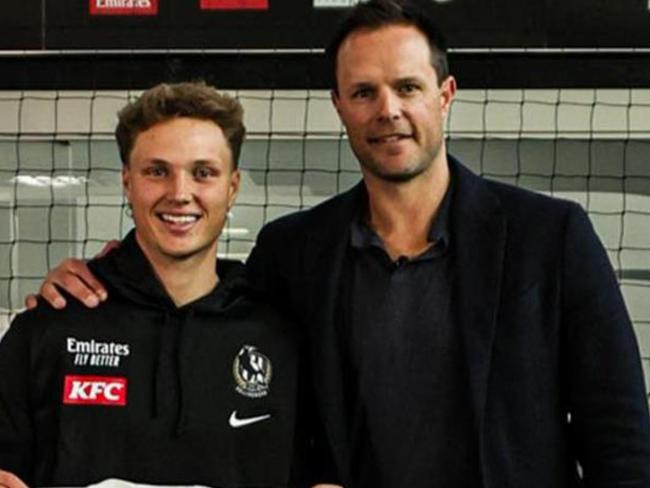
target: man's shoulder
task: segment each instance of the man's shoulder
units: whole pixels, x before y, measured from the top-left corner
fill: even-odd
[[[541,216],[553,216],[580,208],[575,202],[560,198],[554,195],[529,189],[510,183],[495,180],[485,176],[477,174],[452,155],[448,155],[456,190],[465,203],[470,202],[469,206],[484,206],[488,204],[493,205],[506,215],[515,216],[532,212]]]
[[[32,309],[23,310],[14,317],[9,326],[6,332],[1,338],[4,342],[24,341],[30,342],[57,327],[67,323],[79,322],[79,309],[84,308],[71,302],[76,301],[65,294],[68,305],[63,309],[59,310],[55,309],[47,302],[43,299],[39,297],[37,306]]]
[[[495,217],[503,219],[514,242],[527,241],[531,239],[554,240],[562,235],[563,229],[572,222],[589,220],[579,203],[547,193],[524,188],[513,184],[495,180],[475,173],[450,156],[455,192],[453,210],[457,223],[462,226],[469,219],[491,219]]]
[[[576,202],[551,194],[524,188],[507,183],[492,180],[483,178],[486,185],[498,198],[502,208],[507,213],[518,214],[524,212],[529,212],[534,211],[546,216],[548,212],[553,215],[572,211],[580,207]]]
[[[534,254],[533,250],[540,248],[548,249],[557,246],[563,245],[567,237],[567,228],[580,228],[580,233],[594,233],[589,218],[583,208],[576,202],[552,195],[526,189],[504,183],[486,180],[486,183],[499,202],[499,210],[506,220],[511,243],[523,244]]]
[[[86,307],[80,302],[70,295],[64,290],[60,289],[61,294],[66,298],[66,307],[62,309],[54,309],[48,302],[39,296],[36,308],[23,310],[15,316],[11,323],[10,328],[14,328],[24,334],[36,333],[40,330],[45,330],[56,324],[77,323],[86,314],[90,314],[95,313],[96,309],[91,309]]]

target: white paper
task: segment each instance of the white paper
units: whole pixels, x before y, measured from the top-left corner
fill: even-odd
[[[314,0],[313,4],[314,8],[325,8],[346,7],[350,7],[356,5],[360,0]]]
[[[153,485],[138,483],[120,479],[110,478],[95,484],[87,485],[87,488],[210,488],[200,485]],[[67,487],[57,487],[60,488],[69,488]]]

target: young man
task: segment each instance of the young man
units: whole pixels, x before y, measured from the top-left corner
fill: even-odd
[[[17,317],[0,344],[0,466],[32,486],[87,485],[110,477],[155,484],[208,485],[222,487],[277,487],[297,484],[294,452],[301,452],[296,425],[297,383],[297,347],[293,325],[250,291],[239,263],[217,261],[218,238],[239,188],[237,161],[245,131],[239,102],[201,83],[154,86],[120,112],[116,135],[123,164],[122,180],[136,226],[118,250],[88,264],[106,286],[110,297],[94,310],[72,302],[64,311],[56,310],[44,303]],[[8,485],[17,481],[5,473],[2,478]]]
[[[515,487],[540,488],[650,486],[650,429],[639,354],[632,327],[608,258],[584,212],[576,205],[482,179],[446,153],[443,126],[457,87],[448,72],[444,41],[425,14],[390,1],[372,0],[356,5],[330,45],[334,82],[332,98],[361,166],[363,182],[351,190],[308,211],[288,216],[264,227],[248,264],[251,275],[287,304],[309,332],[313,383],[338,475],[345,487]],[[80,268],[80,262],[69,262],[48,277],[49,287],[71,278]],[[79,297],[92,292],[74,281]],[[50,300],[57,296],[46,286]]]

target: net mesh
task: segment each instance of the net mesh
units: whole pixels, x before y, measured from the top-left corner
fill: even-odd
[[[448,149],[478,173],[499,180],[580,202],[588,212],[618,274],[641,347],[646,378],[650,378],[650,220],[650,89],[542,90],[461,90],[447,120]],[[126,91],[0,91],[0,239],[0,335],[23,302],[25,294],[35,291],[46,271],[67,256],[92,257],[107,240],[122,237],[133,225],[126,215],[120,182],[121,165],[112,135],[117,111],[138,92]],[[360,179],[357,164],[326,90],[233,90],[245,107],[249,137],[241,155],[242,189],[221,240],[220,255],[245,260],[262,225],[278,216],[311,206],[349,187]]]

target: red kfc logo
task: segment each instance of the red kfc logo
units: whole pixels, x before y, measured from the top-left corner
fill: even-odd
[[[63,404],[122,406],[126,405],[127,391],[127,378],[95,376],[79,376],[65,375],[63,400]]]
[[[89,7],[90,15],[119,15],[124,16],[157,15],[158,11],[158,0],[89,0]]]
[[[267,10],[269,6],[268,4],[268,0],[200,0],[200,8],[203,10]]]

